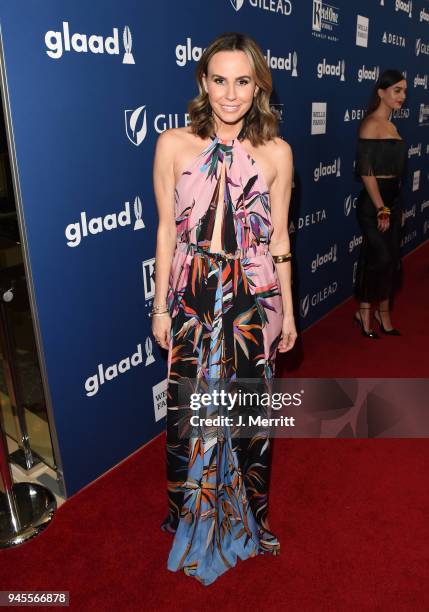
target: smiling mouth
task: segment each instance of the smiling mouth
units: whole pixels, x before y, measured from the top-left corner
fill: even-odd
[[[227,112],[234,112],[238,110],[239,109],[239,105],[221,105],[221,108]]]

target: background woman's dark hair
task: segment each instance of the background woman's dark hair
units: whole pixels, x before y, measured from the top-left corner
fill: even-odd
[[[233,32],[224,34],[216,38],[204,51],[197,65],[196,75],[199,93],[189,104],[188,110],[191,122],[191,128],[193,132],[203,138],[213,135],[215,127],[208,95],[204,89],[202,76],[207,74],[208,65],[212,57],[220,51],[243,51],[249,59],[254,75],[256,83],[259,88],[252,105],[245,117],[245,131],[244,135],[255,146],[273,138],[278,135],[278,120],[275,114],[270,109],[270,98],[272,90],[272,80],[270,71],[261,49],[253,39],[247,35]]]
[[[395,69],[388,69],[383,72],[379,77],[374,87],[373,92],[367,107],[366,116],[373,112],[377,109],[379,105],[381,100],[378,94],[378,89],[386,89],[391,86],[405,79],[404,75],[399,71]]]

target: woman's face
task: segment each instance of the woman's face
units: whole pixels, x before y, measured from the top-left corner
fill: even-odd
[[[203,77],[203,85],[207,93],[217,124],[234,124],[240,121],[251,107],[255,96],[258,90],[250,62],[245,52],[241,51],[220,51],[214,55],[209,62],[207,72]]]
[[[406,98],[407,86],[406,80],[402,80],[397,83],[391,86],[386,89],[379,89],[378,92],[379,96],[388,107],[393,110],[401,108]]]

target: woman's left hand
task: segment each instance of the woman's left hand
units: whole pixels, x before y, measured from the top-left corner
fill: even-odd
[[[293,315],[285,315],[283,319],[282,336],[278,348],[279,352],[283,353],[288,351],[292,349],[296,341],[297,335],[295,324],[294,317]]]

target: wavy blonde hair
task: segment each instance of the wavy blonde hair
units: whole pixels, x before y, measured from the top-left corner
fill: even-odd
[[[215,54],[221,51],[243,51],[247,56],[250,62],[256,83],[259,88],[251,107],[245,116],[243,138],[248,138],[254,147],[278,136],[278,119],[271,109],[269,103],[272,90],[272,77],[260,47],[250,36],[234,32],[220,35],[205,49],[197,65],[196,76],[199,93],[188,105],[188,110],[190,117],[190,126],[193,133],[203,138],[213,136],[215,128],[209,97],[204,88],[202,76],[207,75],[208,66],[211,59]]]

